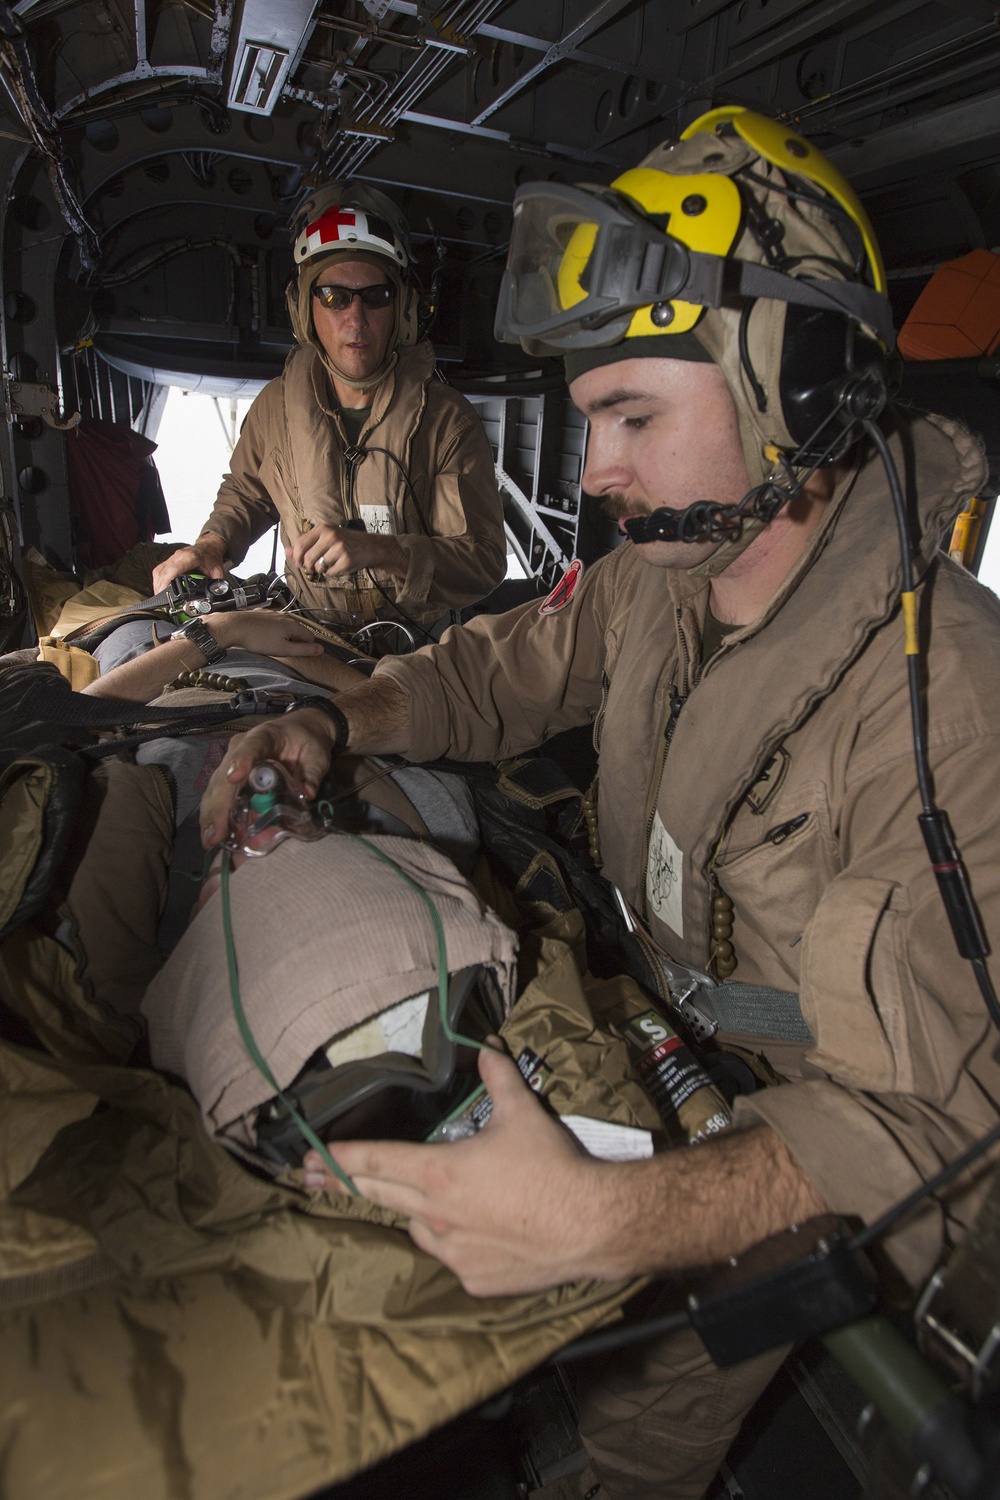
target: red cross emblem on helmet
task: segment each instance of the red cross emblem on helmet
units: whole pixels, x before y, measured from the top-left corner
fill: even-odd
[[[355,250],[382,255],[402,266],[407,264],[407,256],[405,250],[388,221],[375,214],[359,208],[332,205],[305,226],[299,234],[294,247],[295,263],[299,264],[316,256],[338,251]]]

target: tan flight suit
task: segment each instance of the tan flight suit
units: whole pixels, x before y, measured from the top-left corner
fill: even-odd
[[[409,565],[402,587],[377,568],[372,576],[403,614],[426,628],[448,611],[479,601],[504,579],[506,546],[492,453],[479,417],[463,396],[433,377],[434,350],[426,341],[400,350],[398,362],[374,390],[370,413],[357,442],[367,453],[353,467],[344,459],[348,442],[328,377],[316,348],[304,345],[291,354],[281,377],[267,384],[251,408],[215,505],[202,530],[223,536],[234,564],[241,560],[250,544],[279,520],[283,546],[320,523],[342,527],[351,518],[364,520],[368,530],[395,535]],[[348,582],[307,575],[289,564],[285,570],[300,602],[339,628],[356,627],[362,620],[394,613],[367,575],[352,575]]]
[[[814,1044],[797,1048],[764,1036],[752,1041],[787,1081],[737,1102],[737,1124],[769,1123],[831,1210],[870,1221],[996,1124],[1000,1107],[998,1047],[969,965],[958,956],[920,833],[900,609],[899,547],[886,480],[874,458],[841,486],[812,545],[757,623],[729,634],[702,674],[698,655],[709,586],[683,573],[650,567],[627,545],[589,569],[567,608],[544,617],[533,604],[504,617],[476,619],[433,651],[379,665],[407,691],[411,758],[507,756],[593,718],[599,751],[599,831],[605,867],[669,955],[702,968],[712,959],[711,902],[722,891],[734,903],[735,978],[798,994]],[[1000,864],[997,860],[997,748],[1000,737],[1000,601],[937,551],[941,529],[985,480],[985,462],[967,433],[942,418],[923,418],[911,425],[920,524],[919,605],[926,664],[930,759],[937,799],[950,815],[993,948],[1000,942]],[[739,1421],[777,1364],[775,1356],[720,1376],[688,1336],[662,1349],[631,1355],[585,1397],[581,1424],[608,1496],[694,1500],[708,1484]],[[884,1247],[912,1286],[920,1283],[975,1209],[989,1170],[983,1163],[889,1234]],[[685,698],[667,746],[671,693]],[[893,439],[895,462],[904,470],[903,444]]]

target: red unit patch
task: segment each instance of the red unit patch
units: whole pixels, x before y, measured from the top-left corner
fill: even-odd
[[[563,576],[537,610],[540,615],[554,614],[567,606],[571,601],[584,570],[584,563],[579,559],[573,559]]]

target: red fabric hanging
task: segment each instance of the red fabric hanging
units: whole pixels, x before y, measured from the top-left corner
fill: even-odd
[[[157,445],[125,425],[85,418],[67,438],[68,488],[79,562],[90,568],[99,568],[115,562],[137,543],[151,541],[156,533],[171,529],[160,481],[152,457]]]

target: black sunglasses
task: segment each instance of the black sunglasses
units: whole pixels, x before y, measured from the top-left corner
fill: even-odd
[[[388,307],[393,299],[395,288],[389,283],[380,283],[356,289],[339,285],[314,285],[311,293],[327,308],[337,312],[347,311],[355,298],[359,298],[364,307],[373,311]]]

